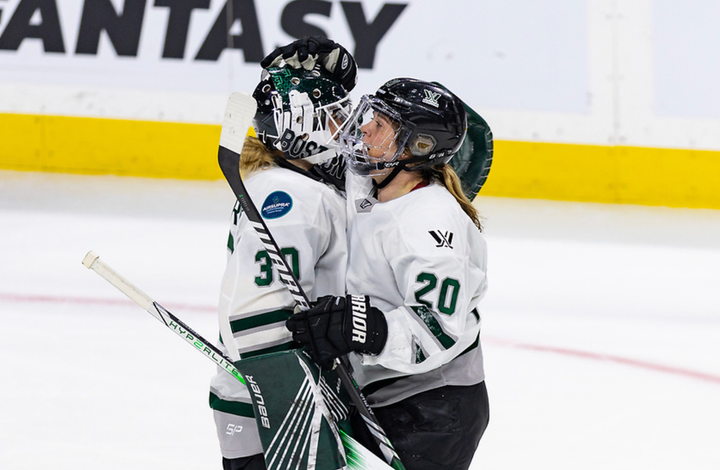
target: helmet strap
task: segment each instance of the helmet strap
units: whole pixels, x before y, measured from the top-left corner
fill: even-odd
[[[400,171],[405,170],[408,165],[417,162],[422,161],[423,157],[419,156],[414,156],[409,158],[401,160],[381,183],[377,184],[377,188],[381,189],[388,185],[399,173]],[[418,171],[412,168],[406,171]]]
[[[382,189],[388,185],[403,169],[405,165],[404,163],[401,163],[396,166],[393,169],[387,176],[384,180],[377,184],[377,189]]]

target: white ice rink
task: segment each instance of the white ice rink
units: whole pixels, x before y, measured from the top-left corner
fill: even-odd
[[[491,420],[471,470],[500,469],[720,470],[720,211],[676,209],[503,199],[482,197],[475,202],[486,217],[490,289],[481,305]],[[90,249],[208,339],[217,338],[214,310],[224,265],[228,215],[234,199],[226,183],[0,172],[0,470],[220,469],[220,455],[206,395],[215,366],[95,274],[80,263]]]

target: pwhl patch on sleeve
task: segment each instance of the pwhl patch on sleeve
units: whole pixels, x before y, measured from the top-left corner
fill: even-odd
[[[293,203],[292,199],[289,194],[282,191],[274,191],[265,200],[262,206],[261,213],[263,218],[268,219],[275,219],[283,216],[291,210]]]

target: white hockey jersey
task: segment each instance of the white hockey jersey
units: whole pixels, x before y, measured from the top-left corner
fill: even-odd
[[[482,354],[479,342],[480,316],[477,307],[487,288],[487,257],[484,237],[448,191],[440,184],[430,184],[393,200],[381,203],[370,196],[372,189],[371,180],[347,173],[348,232],[349,252],[347,280],[348,293],[369,295],[372,304],[384,313],[388,322],[388,339],[383,351],[377,356],[353,354],[354,377],[372,405],[377,406],[394,403],[419,392],[447,385],[472,385],[484,380]]]
[[[290,169],[276,167],[255,173],[244,180],[247,191],[311,301],[322,295],[343,295],[345,291],[345,277],[347,256],[345,228],[345,202],[343,197],[331,187]],[[294,300],[280,280],[262,243],[237,203],[233,211],[228,246],[228,262],[222,281],[219,305],[219,323],[222,349],[235,361],[245,357],[291,348],[292,337],[284,322],[293,312]],[[250,395],[246,387],[222,370],[211,381],[211,403],[214,413],[223,456],[227,458],[237,458],[262,452],[252,411]]]

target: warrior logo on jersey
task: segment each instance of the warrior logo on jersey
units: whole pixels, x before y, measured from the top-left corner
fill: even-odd
[[[443,232],[439,230],[433,230],[428,232],[434,239],[437,243],[436,247],[440,248],[445,247],[449,247],[447,248],[453,249],[452,243],[453,237],[453,233],[449,231]]]
[[[268,219],[275,219],[283,216],[291,210],[293,203],[292,198],[286,193],[282,191],[275,191],[266,198],[262,206],[261,213],[263,218]]]

